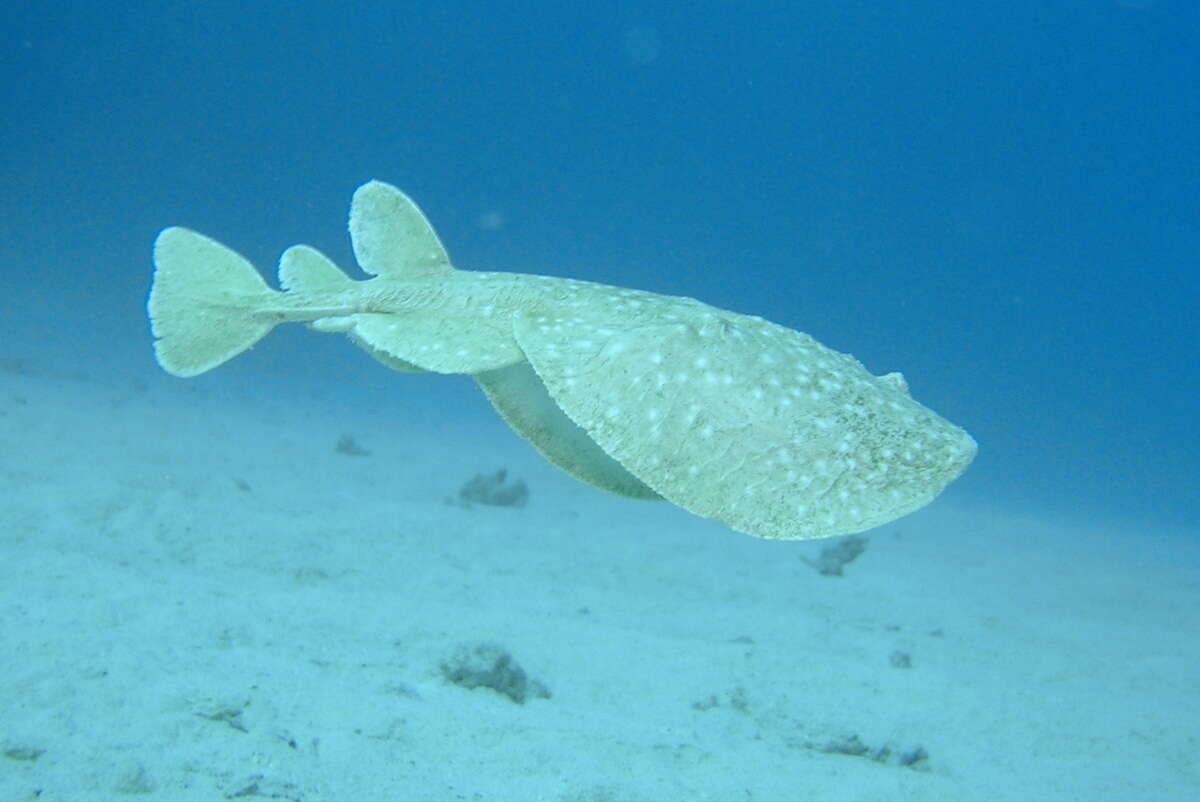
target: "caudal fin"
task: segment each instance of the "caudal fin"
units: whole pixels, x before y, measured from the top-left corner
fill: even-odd
[[[271,330],[278,321],[263,317],[259,310],[277,293],[269,287],[251,264],[237,253],[215,241],[186,228],[172,227],[163,230],[156,239],[154,249],[155,270],[147,307],[154,336],[156,358],[164,370],[180,377],[196,376],[218,366],[251,347]]]

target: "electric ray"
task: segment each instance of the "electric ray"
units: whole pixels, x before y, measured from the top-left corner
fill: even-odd
[[[279,259],[279,291],[270,288],[249,262],[228,248],[191,230],[172,226],[159,233],[154,246],[155,271],[148,306],[158,362],[167,372],[184,377],[199,375],[242,353],[281,322],[304,322],[317,331],[344,333],[372,356],[395,371],[471,374],[506,422],[556,465],[578,479],[615,493],[639,499],[661,499],[764,539],[805,539],[857,532],[891,521],[930,502],[973,461],[977,445],[967,433],[912,399],[900,373],[874,376],[852,357],[827,348],[806,334],[754,317],[714,308],[696,300],[555,277],[455,269],[427,219],[407,196],[388,184],[372,180],[354,193],[349,224],[355,258],[371,279],[356,282],[312,247],[293,245]]]

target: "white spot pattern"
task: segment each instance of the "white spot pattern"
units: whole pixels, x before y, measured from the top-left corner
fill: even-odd
[[[809,336],[757,318],[719,310],[690,300],[578,282],[565,282],[554,295],[570,297],[571,316],[556,315],[550,303],[518,317],[515,329],[518,341],[556,401],[605,450],[667,499],[699,514],[724,520],[734,527],[763,537],[802,538],[862,531],[925,505],[970,462],[976,446],[964,432],[905,396],[894,383],[872,376],[852,357],[828,349]],[[642,409],[642,417],[614,416],[604,411],[629,405]],[[562,380],[576,368],[582,380],[570,388]]]

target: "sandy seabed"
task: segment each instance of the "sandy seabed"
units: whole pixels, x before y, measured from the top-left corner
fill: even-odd
[[[0,373],[0,801],[78,802],[132,797],[168,800],[553,800],[557,802],[649,802],[653,800],[1038,800],[1200,800],[1200,535],[1039,518],[948,495],[926,510],[868,534],[867,548],[839,577],[820,575],[811,564],[831,542],[762,542],[671,507],[614,498],[560,475],[492,417],[451,425],[436,417],[333,405],[287,391],[243,397],[212,383],[55,373],[10,358]],[[510,683],[531,689],[522,702],[489,687],[468,688],[449,680],[447,668],[482,644],[505,657]],[[456,504],[463,481],[501,466],[529,484],[530,502],[522,508]],[[334,444],[349,433],[368,455],[341,453]]]

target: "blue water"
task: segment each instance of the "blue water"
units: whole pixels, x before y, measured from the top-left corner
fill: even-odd
[[[459,266],[557,274],[686,295],[788,324],[856,356],[875,372],[903,370],[917,398],[969,430],[982,446],[976,465],[949,492],[1011,506],[1157,523],[1195,524],[1200,483],[1195,310],[1200,307],[1200,55],[1200,14],[1191,0],[1095,0],[972,2],[529,3],[525,4],[150,2],[9,4],[0,13],[0,277],[5,292],[2,357],[145,366],[146,380],[157,381],[143,311],[152,237],[163,225],[182,224],[212,234],[268,269],[282,247],[303,240],[352,265],[343,221],[353,187],[373,177],[399,185],[423,205]],[[270,361],[311,372],[312,339],[283,338]],[[354,348],[321,342],[322,360],[361,360]]]

